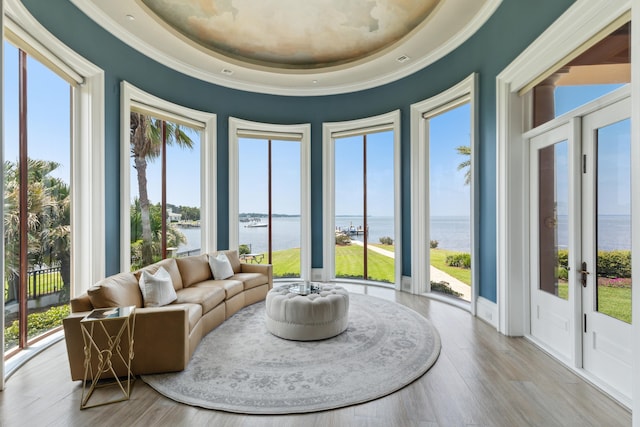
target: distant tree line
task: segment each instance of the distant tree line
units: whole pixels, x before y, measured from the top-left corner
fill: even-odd
[[[191,221],[195,221],[200,220],[200,208],[197,207],[179,206],[167,203],[167,207],[171,209],[173,213],[182,214],[182,220]]]

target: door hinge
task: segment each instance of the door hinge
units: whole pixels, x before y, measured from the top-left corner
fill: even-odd
[[[583,321],[584,329],[584,333],[588,332],[587,331],[587,315],[585,314],[583,314],[584,318],[584,323]]]
[[[586,173],[587,165],[587,158],[586,154],[583,154],[583,166],[582,164],[583,173]]]

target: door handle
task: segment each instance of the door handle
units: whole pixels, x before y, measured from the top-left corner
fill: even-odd
[[[580,274],[581,274],[581,278],[580,280],[583,287],[586,287],[587,285],[587,275],[591,274],[589,273],[591,272],[587,271],[587,264],[586,262],[582,262]]]

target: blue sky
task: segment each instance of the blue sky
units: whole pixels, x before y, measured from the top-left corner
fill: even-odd
[[[464,184],[464,178],[465,170],[458,170],[458,165],[469,158],[458,153],[456,147],[470,145],[470,103],[461,106],[429,119],[429,162],[430,212],[432,216],[470,216],[470,186]]]
[[[53,160],[61,164],[55,175],[69,182],[70,140],[69,118],[70,102],[69,84],[30,57],[28,61],[29,85],[28,107],[29,111],[29,154],[32,158]],[[470,204],[469,186],[464,185],[464,171],[458,171],[457,166],[465,158],[456,152],[455,147],[469,144],[470,108],[466,105],[430,119],[430,203],[432,216],[467,216]],[[609,140],[606,149],[601,150],[603,168],[617,172],[603,178],[599,194],[602,213],[628,212],[629,185],[626,177],[629,172],[628,151],[629,145],[620,141],[628,140],[628,122],[606,128],[601,134]],[[368,135],[368,183],[368,213],[373,216],[393,216],[393,135],[391,131]],[[336,143],[336,215],[362,215],[362,137],[341,138]],[[178,205],[200,206],[200,133],[193,130],[190,135],[195,144],[194,150],[168,149],[168,202]],[[274,193],[274,213],[295,214],[300,213],[300,143],[274,140],[273,149]],[[267,160],[265,140],[242,140],[240,144],[240,157],[242,161],[240,176],[241,195],[239,212],[266,212]],[[18,153],[18,105],[17,101],[18,61],[17,49],[5,41],[4,69],[5,89],[5,160],[16,161]],[[560,115],[621,85],[601,85],[589,87],[559,87],[556,91],[556,114]],[[160,159],[149,164],[148,175],[150,182],[158,182],[160,174]],[[160,202],[160,186],[149,186],[150,200],[155,203]],[[132,170],[131,182],[132,196],[137,193],[136,170]]]
[[[62,179],[66,182],[70,182],[70,127],[69,123],[70,109],[70,89],[69,84],[38,62],[28,57],[27,65],[28,75],[28,124],[27,133],[29,142],[28,153],[30,158],[51,160],[60,163],[59,167],[52,175]],[[15,162],[18,157],[18,50],[4,41],[4,136],[5,140],[4,149],[4,160]]]

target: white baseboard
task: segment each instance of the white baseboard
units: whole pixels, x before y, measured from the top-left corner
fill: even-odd
[[[412,288],[412,277],[408,276],[401,276],[401,291],[405,292],[412,293],[413,289]]]
[[[482,297],[478,297],[476,300],[476,315],[477,317],[498,329],[498,311],[497,304],[493,302]]]
[[[322,268],[312,268],[311,271],[311,281],[322,282],[326,281],[324,277],[324,269]]]

